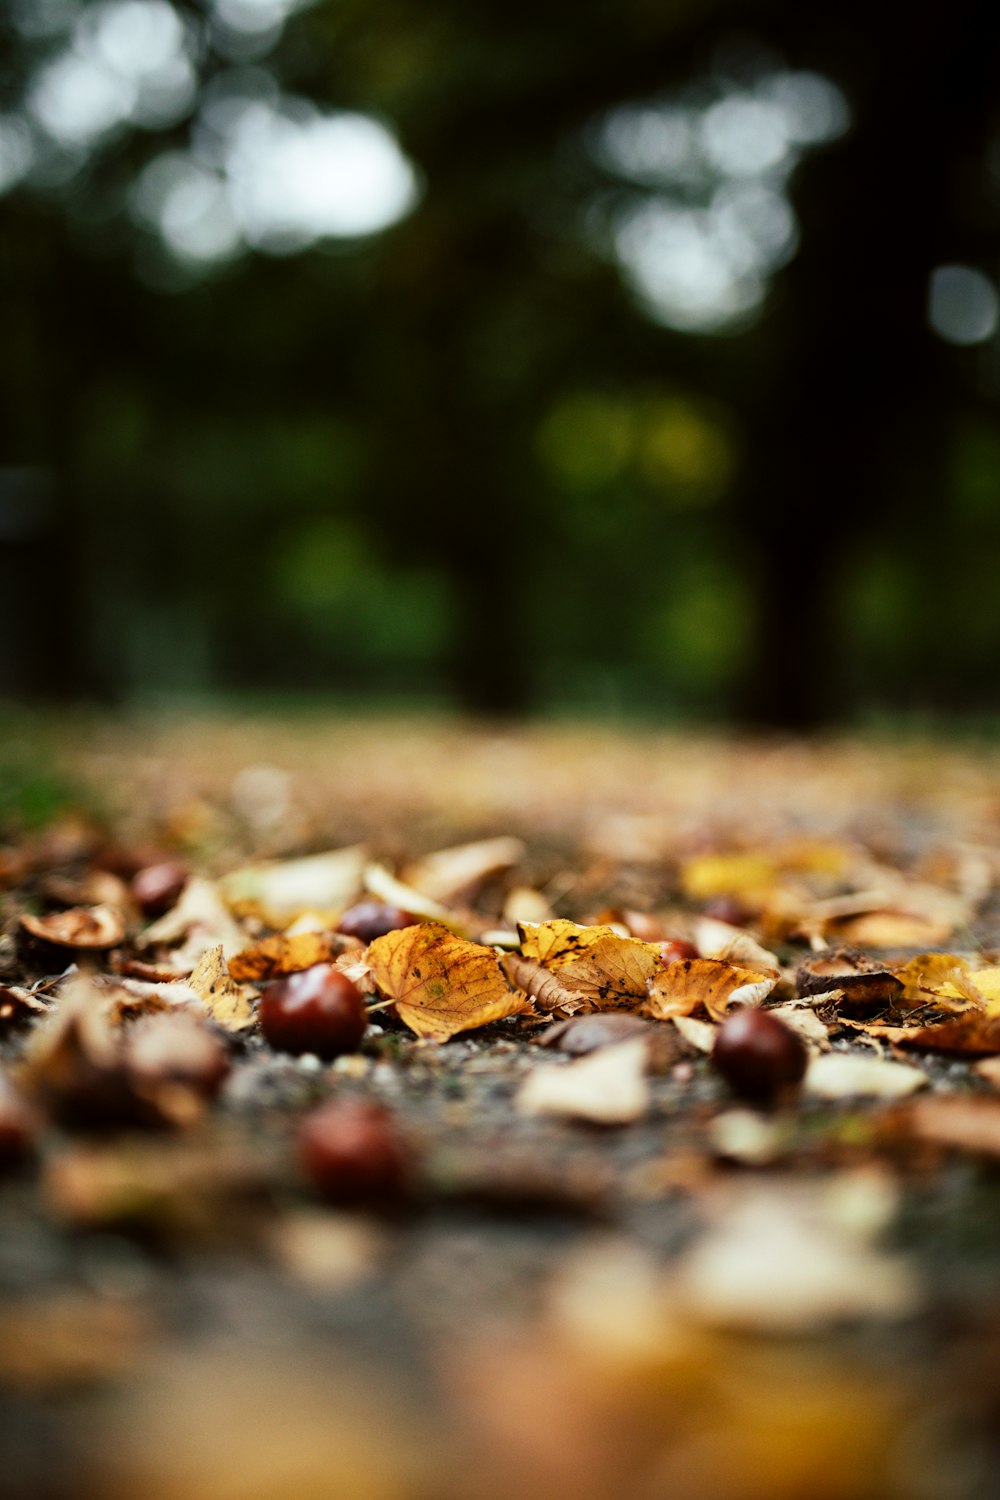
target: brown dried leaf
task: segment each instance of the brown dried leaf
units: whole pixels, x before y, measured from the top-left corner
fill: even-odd
[[[937,1026],[894,1028],[898,1034],[890,1039],[903,1046],[969,1056],[986,1056],[1000,1053],[1000,1015],[990,1015],[977,1011],[967,1011],[962,1015]]]
[[[525,855],[525,846],[522,840],[507,835],[443,849],[427,855],[407,866],[402,876],[404,882],[426,896],[445,905],[472,898],[484,883],[517,865]]]
[[[511,983],[517,988],[525,992],[540,1009],[548,1013],[558,1013],[568,1017],[582,1010],[591,1010],[591,1005],[574,989],[569,987],[542,965],[538,960],[525,957],[517,952],[509,952],[500,959],[500,967]]]
[[[897,998],[903,991],[903,983],[893,971],[849,948],[822,951],[805,960],[798,969],[796,979],[799,995],[806,996],[836,989],[843,991],[842,1007],[853,1011],[875,1009]]]
[[[639,1119],[648,1110],[650,1094],[647,1078],[648,1054],[645,1040],[641,1038],[617,1043],[564,1066],[553,1065],[537,1067],[529,1074],[517,1097],[517,1109],[524,1114],[548,1114],[608,1124],[627,1124]]]
[[[561,988],[596,1009],[621,1008],[631,1009],[646,998],[648,983],[661,966],[658,946],[621,935],[609,927],[596,926],[584,927],[565,920],[555,920],[536,926],[519,924],[522,957],[537,961],[557,979]]]
[[[733,1004],[760,1004],[773,989],[777,980],[776,974],[767,975],[718,960],[704,959],[681,959],[662,967],[650,985],[644,1012],[654,1018],[664,1020],[688,1015],[702,1005],[713,1020],[719,1020]]]
[[[123,940],[125,933],[124,921],[120,910],[109,906],[71,908],[42,917],[25,914],[20,919],[21,927],[33,937],[56,946],[82,950],[100,951],[114,947]]]
[[[266,938],[234,955],[228,960],[228,970],[231,977],[238,982],[261,982],[306,969],[321,963],[332,963],[349,945],[357,955],[356,946],[340,935],[332,932],[303,931],[293,936],[279,934]]]
[[[394,1002],[399,1017],[420,1037],[443,1041],[455,1034],[518,1013],[529,1005],[525,995],[510,988],[493,949],[461,939],[439,924],[424,923],[391,932],[370,944],[367,961],[378,989]]]
[[[199,996],[212,1020],[231,1031],[238,1032],[246,1029],[254,1024],[255,1016],[250,996],[232,979],[226,961],[222,944],[204,953],[192,974],[189,983],[192,990]]]
[[[142,948],[182,942],[182,947],[172,952],[171,957],[175,969],[181,972],[191,972],[204,953],[221,944],[227,957],[236,953],[246,946],[245,934],[234,920],[213,882],[194,876],[188,883],[176,906],[142,932],[139,943]]]
[[[250,866],[232,872],[219,883],[220,891],[232,909],[241,915],[254,914],[272,926],[284,927],[304,912],[319,911],[334,916],[352,901],[360,891],[367,853],[362,846],[353,846],[302,858]]]

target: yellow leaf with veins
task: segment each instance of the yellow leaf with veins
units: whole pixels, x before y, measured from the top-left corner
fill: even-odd
[[[424,923],[393,931],[375,940],[368,949],[367,962],[378,990],[395,1003],[396,1011],[405,1024],[420,1037],[443,1041],[453,1035],[523,1011],[528,1007],[527,997],[511,988],[500,968],[495,950],[457,937],[441,924]]]
[[[665,965],[650,986],[645,1013],[658,1020],[690,1015],[701,1004],[712,1019],[719,1021],[732,1004],[759,1004],[775,987],[777,974],[764,974],[722,961],[706,959],[684,959]]]
[[[631,1008],[645,999],[649,982],[661,967],[659,946],[621,935],[608,926],[580,926],[567,920],[554,920],[536,925],[518,924],[523,957],[537,962],[556,979],[563,990],[570,992],[597,1009],[622,1007]]]

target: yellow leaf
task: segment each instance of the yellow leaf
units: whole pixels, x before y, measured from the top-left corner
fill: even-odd
[[[683,959],[666,965],[651,983],[645,1013],[662,1020],[689,1015],[701,1004],[712,1019],[719,1020],[732,1004],[759,1004],[775,986],[777,976],[763,974],[722,961],[706,959]]]
[[[991,966],[973,972],[968,977],[968,981],[974,988],[977,995],[984,1003],[987,1015],[1000,1017],[1000,966]]]
[[[229,975],[238,982],[255,981],[267,981],[283,975],[301,971],[322,963],[332,963],[344,949],[344,941],[336,934],[325,932],[301,932],[293,936],[277,935],[266,938],[234,955],[228,962]]]
[[[522,957],[536,961],[558,980],[560,986],[598,1009],[620,1007],[633,1008],[637,1002],[645,1000],[649,983],[661,966],[659,946],[623,936],[606,926],[582,927],[567,920],[555,920],[538,925],[519,924]]]
[[[221,944],[203,954],[190,978],[189,986],[199,996],[212,1020],[230,1031],[242,1031],[254,1024],[255,1016],[250,999],[230,975]]]
[[[897,976],[904,986],[904,1000],[917,1006],[932,1000],[951,1009],[976,1002],[977,992],[970,979],[968,962],[959,956],[947,953],[925,953],[915,957],[896,970]]]
[[[443,1041],[455,1034],[524,1011],[528,1003],[524,995],[510,988],[493,949],[461,939],[439,924],[425,923],[393,931],[374,941],[368,949],[368,965],[378,989],[395,1003],[396,1011],[405,1024],[420,1037]]]
[[[758,897],[768,893],[775,883],[777,871],[774,859],[762,854],[738,854],[702,855],[686,863],[681,872],[682,885],[686,896],[693,901],[703,901],[719,895]]]

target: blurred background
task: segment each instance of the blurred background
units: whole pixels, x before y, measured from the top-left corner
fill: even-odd
[[[576,711],[801,728],[886,715],[994,713],[1000,707],[996,568],[1000,552],[1000,11],[968,0],[910,7],[905,27],[871,4],[753,0],[580,0],[572,9],[490,0],[5,0],[0,127],[0,576],[6,623],[0,686],[4,698],[119,704],[243,700],[453,705],[482,714]]]

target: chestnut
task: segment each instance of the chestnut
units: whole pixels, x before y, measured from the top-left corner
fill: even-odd
[[[311,1053],[328,1060],[356,1049],[366,1029],[367,1019],[364,1001],[356,985],[332,964],[317,964],[308,969],[288,975],[269,984],[262,993],[259,1010],[260,1023],[265,1038],[276,1049],[294,1054]]]
[[[176,860],[165,860],[140,869],[135,875],[131,883],[131,894],[136,904],[147,918],[153,918],[163,915],[177,903],[188,881],[188,871],[182,863]]]
[[[349,1101],[329,1102],[305,1117],[299,1127],[296,1143],[298,1162],[305,1175],[322,1196],[334,1203],[379,1203],[397,1198],[405,1191],[409,1174],[408,1155],[388,1111],[372,1101]]]
[[[375,901],[363,901],[346,910],[342,915],[336,929],[340,933],[356,938],[366,945],[392,931],[412,925],[419,920],[413,914],[394,906]]]
[[[660,952],[662,963],[667,964],[681,960],[694,960],[700,957],[697,947],[692,943],[683,939],[675,938],[663,941],[660,945]]]
[[[0,1170],[4,1170],[18,1163],[28,1152],[33,1145],[37,1125],[30,1109],[12,1087],[4,1074],[0,1076]]]
[[[804,1041],[785,1024],[758,1007],[746,1006],[735,1010],[723,1021],[716,1038],[711,1056],[713,1064],[735,1093],[752,1100],[768,1101],[801,1082],[807,1068],[808,1056]]]

